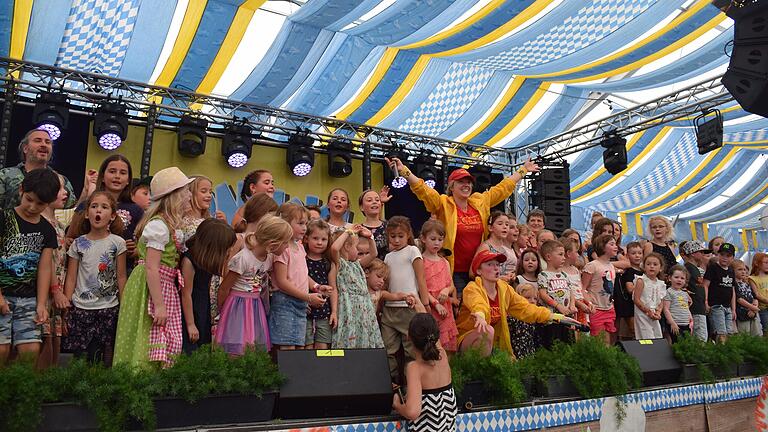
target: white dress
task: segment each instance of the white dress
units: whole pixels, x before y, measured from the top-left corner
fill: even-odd
[[[659,320],[653,320],[635,305],[634,309],[635,313],[634,319],[635,337],[637,340],[644,339],[657,339],[662,338],[662,332]],[[643,279],[644,287],[640,299],[647,308],[652,309],[656,309],[661,303],[666,293],[666,286],[665,282],[659,279],[653,281],[643,274],[635,280]]]

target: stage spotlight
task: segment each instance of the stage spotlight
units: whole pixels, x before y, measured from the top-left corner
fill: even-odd
[[[206,149],[206,129],[208,125],[207,120],[187,114],[184,114],[180,120],[178,126],[178,150],[181,155],[188,157],[196,157],[204,153]]]
[[[335,139],[329,143],[327,148],[328,154],[328,174],[332,177],[341,178],[349,176],[352,172],[352,161],[351,154],[353,147],[351,141],[344,139]]]
[[[605,169],[613,175],[615,175],[625,170],[628,162],[626,146],[626,139],[622,137],[612,134],[605,136],[601,142],[600,145],[605,148],[603,155]]]
[[[67,127],[69,115],[68,98],[64,93],[52,92],[42,92],[37,96],[35,105],[33,111],[33,120],[35,128],[47,131],[52,140],[56,140],[61,136],[62,130]]]
[[[401,189],[407,185],[407,180],[399,175],[396,170],[386,167],[385,168],[385,183],[389,182],[392,187],[396,189]],[[386,154],[386,157],[390,159],[397,158],[404,163],[407,163],[408,159],[408,155],[399,145],[393,145]]]
[[[108,101],[101,104],[97,111],[94,121],[93,130],[93,134],[97,139],[100,146],[106,150],[114,150],[118,148],[126,138],[128,130],[127,107],[119,102],[110,102]]]
[[[240,168],[247,164],[251,154],[253,143],[251,135],[251,128],[244,124],[239,124],[231,123],[225,126],[225,132],[222,141],[222,154],[229,165],[234,168]]]
[[[723,118],[719,110],[712,110],[714,111],[705,112],[695,118],[694,123],[696,127],[696,135],[697,139],[698,153],[702,155],[722,147],[723,143]],[[714,113],[715,117],[707,121],[703,121],[707,115]]]
[[[420,154],[414,159],[414,167],[416,176],[424,180],[425,184],[431,188],[435,189],[439,175],[439,170],[436,164],[436,159],[431,151],[426,150],[422,150]]]
[[[288,142],[288,147],[286,153],[286,161],[292,173],[296,176],[302,177],[308,175],[312,170],[314,163],[314,151],[313,147],[314,139],[308,135],[308,129],[303,132],[290,135]]]
[[[473,191],[476,192],[485,192],[493,185],[491,173],[492,173],[492,168],[488,166],[484,165],[475,165],[467,170],[474,176],[475,180]]]

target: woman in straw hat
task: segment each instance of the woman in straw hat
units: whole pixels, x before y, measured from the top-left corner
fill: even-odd
[[[121,301],[115,346],[114,364],[125,363],[141,366],[157,361],[164,367],[172,365],[174,356],[181,352],[182,342],[181,306],[176,281],[181,281],[177,269],[180,254],[183,250],[183,236],[179,230],[184,216],[191,208],[191,193],[187,185],[193,181],[174,166],[155,173],[150,186],[152,204],[137,227],[139,258],[138,265],[131,274],[126,284]]]

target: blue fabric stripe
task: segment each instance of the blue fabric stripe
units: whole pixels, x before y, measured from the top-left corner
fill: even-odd
[[[487,112],[492,109],[493,104],[507,85],[513,78],[512,74],[503,71],[499,71],[494,73],[489,82],[481,94],[463,114],[449,127],[438,136],[449,139],[455,139],[467,131]]]
[[[5,57],[9,56],[10,50],[10,43],[12,27],[13,13],[13,7],[14,9],[13,1],[0,2],[0,55]]]
[[[570,177],[571,187],[572,187],[580,183],[586,176],[590,175],[603,165],[602,158],[603,148],[598,146],[599,147],[593,147],[579,153],[577,157],[570,166]]]
[[[516,116],[543,82],[536,80],[529,79],[524,82],[517,92],[493,121],[480,133],[470,140],[470,143],[477,144],[483,144],[499,132],[510,121]]]
[[[446,9],[457,0],[402,0],[394,3],[383,11],[369,20],[346,31],[350,34],[362,37],[368,42],[377,45],[388,45],[393,44],[405,38],[424,26],[438,16]]]
[[[558,80],[566,80],[582,78],[609,71],[625,66],[657,52],[688,35],[718,15],[720,11],[713,7],[706,7],[680,25],[671,30],[658,39],[617,59],[593,68],[571,74],[558,76]],[[567,58],[571,59],[566,64],[556,67],[554,62],[532,68],[525,69],[519,72],[525,74],[548,73],[583,64],[585,50],[580,50]],[[660,2],[664,4],[673,2]]]
[[[134,30],[119,74],[120,78],[144,82],[148,82],[160,56],[175,10],[177,1],[170,1],[158,0],[150,1],[144,0],[140,5]]]
[[[414,87],[394,111],[378,125],[382,127],[395,129],[416,111],[427,98],[448,71],[451,65],[451,62],[439,59],[432,59],[426,67],[424,72]]]
[[[552,61],[532,67],[517,70],[514,72],[523,75],[531,75],[556,72],[582,65],[589,62],[597,60],[613,53],[620,47],[624,46],[635,40],[645,33],[659,21],[659,17],[668,16],[676,10],[680,2],[667,0],[656,3],[608,35],[577,51]],[[589,76],[604,71],[597,68],[574,74],[574,76]],[[675,39],[662,44],[665,46],[679,38],[680,34],[678,28],[669,33],[676,34]],[[603,70],[611,70],[619,66],[605,66]],[[562,77],[558,76],[558,79],[567,79],[572,75],[566,75]],[[663,45],[657,43],[657,47]],[[608,65],[613,64],[609,61]]]
[[[314,0],[304,5],[287,19],[291,21],[313,25],[319,27],[327,27],[341,21],[339,17],[348,17],[346,23],[339,28],[341,28],[363,15],[367,12],[364,7],[360,9],[361,3],[359,0]],[[379,1],[369,2],[371,10]]]
[[[409,73],[419,57],[418,54],[400,51],[396,56],[391,65],[380,82],[362,105],[348,117],[348,121],[363,123],[379,111],[392,96]]]
[[[744,211],[757,204],[768,195],[768,189],[757,196],[750,199],[750,196],[768,184],[768,178],[766,175],[766,168],[764,165],[761,169],[747,184],[731,197],[720,205],[708,211],[695,216],[694,220],[708,222],[722,220]],[[749,165],[758,157],[758,153],[750,151],[752,158],[745,164]],[[732,179],[738,178],[729,174]]]
[[[413,51],[423,54],[440,52],[460,47],[480,38],[485,36],[512,19],[523,11],[532,4],[536,0],[507,0],[504,4],[496,9],[468,28],[456,34],[426,46],[414,49]]]
[[[171,87],[176,87],[184,89],[196,89],[208,71],[224,39],[238,9],[238,5],[219,0],[207,3],[194,38],[176,76],[172,82]]]
[[[333,38],[336,33],[325,30],[321,30],[313,45],[303,62],[301,63],[291,79],[284,87],[269,103],[271,106],[280,106],[293,95],[309,75],[321,59]]]
[[[438,33],[445,30],[449,25],[459,18],[476,4],[476,0],[456,0],[451,6],[447,8],[438,16],[408,36],[398,41],[399,46],[405,45],[418,42],[433,36]]]
[[[262,59],[243,82],[238,89],[234,91],[230,97],[239,100],[244,100],[252,90],[254,90],[265,77],[283,49],[296,24],[291,21],[286,20]]]
[[[352,10],[343,16],[327,26],[328,29],[334,31],[339,31],[343,28],[352,23],[375,8],[380,2],[380,0],[365,0],[357,2],[360,3]]]
[[[513,148],[536,142],[556,134],[564,130],[569,122],[575,117],[586,102],[587,90],[571,87],[566,87],[564,91],[552,105],[529,127],[522,133],[509,142],[504,145],[504,147]]]
[[[61,44],[72,4],[72,0],[38,0],[33,3],[33,8],[25,50],[24,59],[31,61],[52,65],[56,63],[59,48]]]

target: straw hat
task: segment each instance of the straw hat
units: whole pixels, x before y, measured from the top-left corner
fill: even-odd
[[[188,178],[178,167],[171,167],[158,171],[152,178],[150,186],[151,198],[153,201],[163,197],[191,183],[194,179]]]

